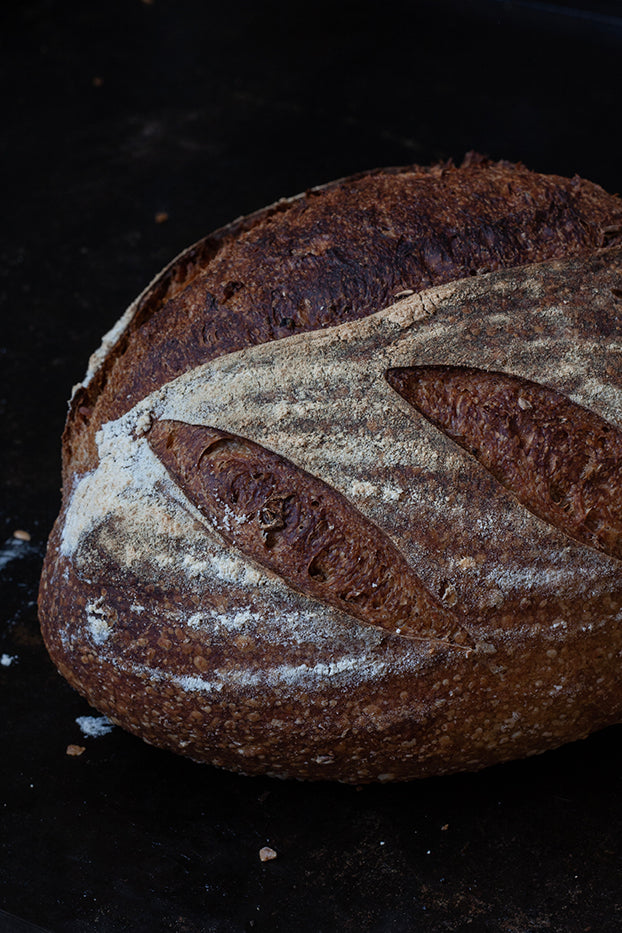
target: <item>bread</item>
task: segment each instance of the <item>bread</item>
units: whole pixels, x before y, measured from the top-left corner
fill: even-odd
[[[378,171],[334,183],[237,221],[186,251],[159,275],[106,338],[73,396],[64,437],[63,505],[48,545],[39,600],[43,638],[59,670],[100,712],[150,743],[244,773],[353,782],[399,780],[482,767],[557,746],[621,719],[622,697],[618,674],[622,647],[622,365],[622,203],[587,181],[537,175],[519,166],[468,157],[463,165]]]

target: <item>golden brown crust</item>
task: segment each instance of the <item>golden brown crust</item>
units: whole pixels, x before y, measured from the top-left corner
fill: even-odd
[[[47,549],[39,608],[44,638],[59,669],[99,710],[148,741],[217,765],[251,773],[358,781],[400,779],[478,767],[548,749],[619,720],[622,712],[618,675],[622,646],[617,453],[622,422],[621,313],[622,249],[592,250],[619,214],[619,202],[585,182],[542,179],[519,167],[472,162],[460,169],[406,170],[361,176],[259,214],[189,254],[148,291],[100,355],[74,401],[68,427],[64,506]],[[449,266],[429,260],[439,231],[421,232],[419,254],[439,278],[492,250],[499,265],[565,253],[575,257],[465,278],[394,300],[407,285],[402,264],[387,273],[382,255],[365,254],[355,303],[347,276],[327,319],[322,261],[329,293],[336,274],[332,249],[323,238],[313,281],[304,262],[283,263],[296,242],[330,236],[337,206],[346,217],[334,222],[336,250],[360,249],[369,231],[361,218],[372,190],[396,211],[372,222],[384,233],[371,241],[376,252],[399,228],[405,185],[418,189],[412,216],[437,218],[441,233],[452,212],[430,200],[450,193],[463,226]],[[287,298],[300,308],[296,290],[315,287],[317,306],[288,339],[278,339],[268,294],[283,265],[287,272]],[[560,514],[539,443],[559,437],[566,456],[556,480],[575,512]],[[520,447],[533,434],[537,446],[524,457],[519,478],[507,469],[503,433],[511,422]],[[543,211],[525,238],[503,213],[515,200]],[[484,418],[475,406],[456,415],[465,388],[490,408]],[[409,632],[398,632],[401,608],[414,606],[422,613]],[[217,337],[200,346],[194,339],[196,322],[209,320]],[[505,235],[491,239],[485,211],[496,211]],[[233,267],[250,278],[224,299]],[[407,598],[402,601],[392,572],[403,564]],[[573,430],[548,417],[552,403]],[[582,442],[596,439],[601,446],[586,458]],[[384,594],[377,607],[369,597],[374,586]],[[114,402],[122,387],[132,400]],[[154,338],[166,322],[163,344]]]

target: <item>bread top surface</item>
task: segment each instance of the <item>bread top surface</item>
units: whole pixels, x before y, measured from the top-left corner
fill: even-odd
[[[75,485],[64,520],[61,550],[84,582],[139,594],[180,593],[179,604],[166,612],[181,625],[199,624],[196,599],[206,598],[207,618],[251,612],[268,636],[254,635],[254,664],[269,676],[275,639],[290,640],[289,623],[311,645],[318,631],[331,626],[337,646],[342,636],[375,643],[388,627],[337,600],[331,588],[321,591],[292,574],[292,551],[278,555],[269,539],[254,545],[241,533],[241,526],[260,523],[262,503],[245,511],[236,494],[217,509],[200,473],[202,456],[226,434],[283,458],[294,472],[283,479],[289,493],[299,493],[316,477],[353,509],[351,515],[332,506],[333,521],[360,532],[359,515],[394,546],[439,614],[437,631],[402,631],[398,615],[389,631],[400,637],[394,655],[421,663],[421,649],[408,644],[408,636],[451,645],[447,650],[528,638],[531,627],[609,625],[620,608],[614,599],[609,612],[602,607],[620,589],[619,518],[603,542],[580,532],[552,510],[559,497],[575,495],[563,464],[527,467],[528,474],[512,486],[404,399],[388,382],[385,374],[396,367],[453,367],[519,383],[505,416],[505,431],[518,437],[517,418],[531,434],[546,430],[529,413],[551,419],[551,391],[575,449],[590,445],[589,424],[609,427],[614,460],[610,480],[619,483],[622,459],[622,323],[617,292],[622,276],[622,250],[614,248],[580,259],[547,263],[464,280],[411,296],[363,320],[246,349],[198,366],[156,391],[98,433],[99,465]],[[543,482],[556,491],[548,513],[529,501],[530,486]],[[250,475],[259,467],[247,443],[236,475]],[[384,584],[380,563],[363,582],[369,588]],[[492,437],[492,451],[503,457],[501,438]],[[170,433],[170,424],[185,425],[185,434]],[[316,553],[310,544],[307,572]],[[153,441],[162,425],[169,434]],[[589,602],[598,606],[593,619]]]
[[[65,480],[96,465],[95,434],[101,425],[128,410],[142,398],[184,372],[221,355],[258,344],[365,317],[393,303],[397,295],[468,276],[545,259],[568,256],[616,241],[622,221],[622,202],[588,181],[535,174],[521,166],[469,157],[462,166],[414,167],[366,173],[310,191],[235,222],[183,252],[136,301],[95,354],[86,381],[75,391],[64,440]]]

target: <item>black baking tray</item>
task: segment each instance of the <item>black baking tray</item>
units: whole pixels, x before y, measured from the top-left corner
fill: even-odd
[[[4,190],[0,278],[0,440],[2,483],[0,506],[0,931],[236,933],[240,931],[448,931],[452,933],[611,933],[621,930],[622,730],[617,726],[554,752],[481,772],[391,786],[348,787],[235,776],[156,750],[119,730],[86,736],[77,721],[98,716],[56,673],[44,650],[36,616],[37,585],[47,536],[60,504],[60,436],[71,386],[81,378],[101,337],[154,274],[185,246],[234,217],[322,182],[374,166],[461,159],[468,150],[525,163],[538,171],[583,175],[616,192],[622,188],[620,129],[622,14],[620,3],[449,2],[296,4],[236,2],[218,6],[193,0],[28,1],[4,4],[0,32],[3,103],[2,149]],[[275,860],[260,862],[259,849],[267,844],[278,852]],[[70,744],[86,749],[78,757],[65,753]]]

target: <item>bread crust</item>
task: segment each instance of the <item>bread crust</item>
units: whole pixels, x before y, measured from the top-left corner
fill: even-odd
[[[460,165],[414,166],[367,172],[321,186],[237,220],[188,248],[158,275],[115,326],[92,359],[86,378],[74,391],[63,442],[65,485],[71,474],[91,469],[97,458],[94,438],[99,427],[187,369],[249,346],[361,318],[390,305],[402,291],[419,291],[451,280],[553,258],[562,258],[622,241],[622,202],[588,180],[541,175],[507,162],[492,163],[472,153]]]
[[[536,388],[522,396],[527,405],[550,405],[550,393],[584,413],[576,449],[591,423],[608,426],[617,452],[622,421],[621,311],[622,249],[601,247],[620,212],[619,201],[585,182],[543,179],[519,167],[471,161],[461,168],[398,170],[359,176],[258,213],[192,248],[143,294],[99,355],[73,399],[66,432],[63,508],[50,540],[41,584],[40,613],[45,642],[62,675],[112,720],[154,744],[245,773],[346,781],[399,780],[480,767],[554,747],[621,719],[622,696],[617,675],[622,647],[622,588],[615,502],[592,538],[521,496],[522,487],[464,449],[446,427],[405,399],[387,379],[389,370],[435,367],[503,374]],[[381,606],[392,603],[392,560],[427,609],[419,630],[374,607],[373,589],[382,591]],[[376,256],[392,237],[404,243],[399,208],[407,186],[416,223],[406,264]],[[524,237],[508,204],[541,202],[551,209]],[[388,544],[368,566],[351,542],[375,534]],[[377,236],[363,257],[362,212],[373,207]],[[456,230],[463,210],[458,246],[432,254],[429,243],[447,242],[450,213]],[[504,236],[493,236],[482,212],[505,207]],[[234,459],[204,457],[216,441],[236,438]],[[347,246],[362,269],[355,286],[342,274]],[[323,526],[299,523],[324,495]],[[441,189],[446,195],[432,234],[428,227]],[[295,244],[303,252],[283,271],[279,266]],[[420,291],[424,274],[446,282]],[[208,325],[215,339],[194,340]],[[497,271],[473,267],[484,257]],[[330,290],[341,274],[340,301]],[[303,297],[315,287],[311,311]]]

